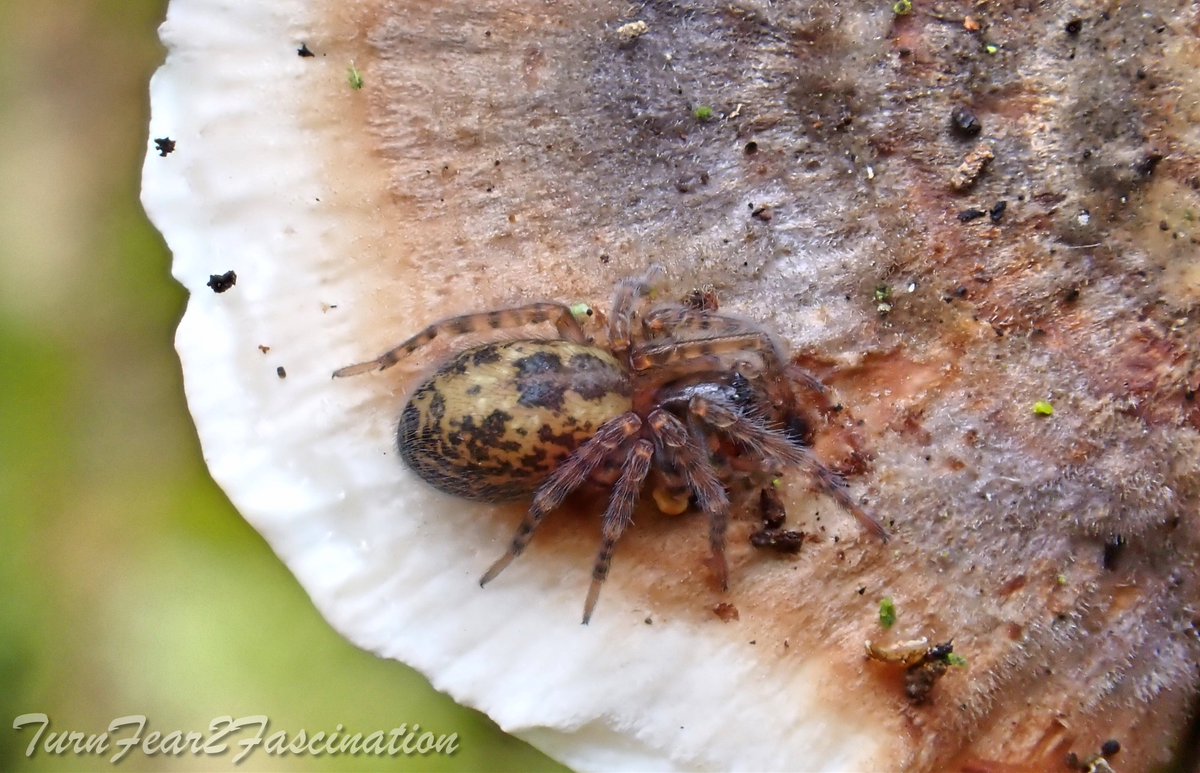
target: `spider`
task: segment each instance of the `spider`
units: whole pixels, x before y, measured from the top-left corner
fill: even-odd
[[[782,343],[756,323],[716,312],[714,303],[671,304],[659,301],[665,273],[655,265],[642,276],[618,282],[607,317],[589,306],[544,302],[454,317],[434,323],[375,359],[341,368],[332,376],[345,377],[391,367],[436,339],[551,323],[557,335],[478,344],[454,354],[412,393],[398,421],[397,444],[402,460],[424,480],[444,492],[469,499],[496,502],[532,495],[532,503],[505,553],[481,576],[485,586],[524,551],[541,522],[571,493],[588,483],[612,488],[602,519],[602,537],[583,611],[583,623],[590,621],[619,539],[630,524],[641,491],[649,478],[653,501],[663,514],[681,514],[693,504],[707,515],[712,568],[720,588],[727,589],[726,536],[731,507],[729,486],[738,481],[774,483],[781,468],[807,470],[817,488],[855,516],[865,529],[885,541],[888,535],[879,522],[851,499],[841,479],[812,455],[795,432],[784,428],[797,411],[796,385],[823,393],[821,383],[788,363]],[[777,541],[792,552],[799,547],[785,539]]]

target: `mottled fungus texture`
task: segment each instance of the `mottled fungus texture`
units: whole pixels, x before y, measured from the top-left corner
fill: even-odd
[[[1200,11],[1184,3],[915,3],[903,14],[887,3],[538,3],[392,2],[236,4],[175,0],[163,32],[170,54],[154,85],[151,137],[172,137],[173,153],[147,152],[145,205],[176,254],[175,273],[194,294],[178,336],[188,393],[214,477],[296,574],[330,622],[359,645],[420,667],[436,685],[577,768],[1045,770],[1094,756],[1115,738],[1121,770],[1148,770],[1178,755],[1200,684],[1200,258]],[[451,349],[437,343],[419,364],[333,381],[332,370],[373,357],[440,317],[534,300],[604,303],[615,281],[663,263],[676,298],[708,292],[725,311],[768,324],[832,390],[809,431],[816,451],[893,533],[883,546],[799,478],[781,482],[788,528],[804,535],[795,554],[753,548],[754,519],[738,517],[730,535],[730,591],[708,584],[703,519],[643,511],[623,541],[595,618],[583,628],[576,615],[600,533],[594,503],[583,500],[550,517],[526,554],[483,590],[476,583],[520,520],[521,509],[468,503],[426,489],[397,460],[392,437],[405,397]],[[915,639],[954,644],[912,701],[903,667],[864,656],[864,640],[885,649]],[[236,270],[237,286],[220,295],[204,286],[210,275]],[[262,344],[288,366],[284,382],[256,348]],[[892,599],[894,624],[880,626],[881,598]]]

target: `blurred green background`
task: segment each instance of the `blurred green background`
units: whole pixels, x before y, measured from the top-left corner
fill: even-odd
[[[138,203],[140,167],[147,148],[148,79],[165,55],[155,33],[166,3],[152,0],[58,0],[46,3],[0,3],[0,177],[6,185],[0,215],[0,579],[0,770],[109,769],[108,756],[24,756],[33,729],[12,730],[12,720],[22,713],[46,713],[55,729],[100,733],[119,715],[146,714],[150,730],[204,730],[215,716],[266,714],[273,729],[333,732],[338,723],[363,733],[415,722],[438,733],[459,733],[460,749],[454,757],[269,757],[259,749],[238,767],[243,770],[275,769],[552,770],[555,764],[474,712],[457,707],[409,669],[359,651],[333,633],[271,550],[236,513],[207,474],[185,404],[172,338],[187,295],[169,276],[169,254]],[[233,769],[231,757],[145,757],[135,751],[119,764],[124,769]]]

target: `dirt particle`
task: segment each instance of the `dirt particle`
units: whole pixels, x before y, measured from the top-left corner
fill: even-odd
[[[968,154],[952,176],[950,182],[951,188],[956,191],[963,191],[971,187],[981,175],[994,156],[991,146],[984,144],[976,147]]]
[[[1082,28],[1082,20],[1078,18],[1074,18],[1066,23],[1065,30],[1068,35],[1075,36],[1081,32]]]
[[[617,28],[616,32],[620,45],[627,45],[631,44],[649,31],[649,26],[645,21],[639,20],[624,24]]]
[[[751,534],[750,541],[753,546],[760,549],[767,549],[786,554],[792,554],[799,553],[802,548],[806,536],[804,532],[792,530],[780,530],[762,529]]]
[[[977,116],[968,108],[961,106],[955,106],[950,113],[951,125],[954,133],[963,138],[972,138],[981,134],[982,126]]]
[[[1105,542],[1102,559],[1103,568],[1108,571],[1114,571],[1118,568],[1121,556],[1125,548],[1127,543],[1124,537],[1120,535],[1116,535]]]
[[[715,615],[724,622],[728,623],[739,619],[739,612],[736,606],[727,602],[722,602],[715,605],[712,610]]]
[[[172,139],[168,137],[164,137],[162,138],[157,138],[153,140],[156,149],[160,156],[161,157],[165,157],[174,151],[177,143]]]
[[[237,276],[233,270],[229,270],[223,274],[217,275],[210,275],[207,285],[216,293],[223,293],[230,289],[236,284]]]
[[[277,366],[276,371],[277,377],[284,380],[287,376],[286,369],[282,366]]]
[[[1142,177],[1148,177],[1152,175],[1163,157],[1160,153],[1150,153],[1135,165],[1134,169],[1137,174]]]
[[[302,43],[299,49],[297,49],[297,53],[300,57],[305,58],[310,58],[316,55],[308,48],[306,43],[302,42]]]
[[[751,216],[763,222],[769,222],[773,217],[773,209],[768,205],[763,205],[752,210]]]
[[[1006,200],[999,200],[990,209],[988,213],[991,223],[995,224],[999,224],[1006,210],[1007,204]]]
[[[958,220],[963,223],[970,222],[982,217],[987,214],[985,211],[975,208],[969,208],[959,212],[957,216]]]

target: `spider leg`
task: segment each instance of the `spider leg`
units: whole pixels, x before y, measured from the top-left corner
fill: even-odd
[[[703,333],[698,340],[709,337],[752,332],[760,332],[753,323],[733,316],[717,314],[701,308],[682,306],[666,306],[647,313],[643,320],[643,327],[650,341],[668,335],[678,336],[682,333]]]
[[[643,483],[649,471],[655,446],[648,440],[642,439],[635,442],[622,468],[621,475],[613,490],[603,517],[603,537],[601,547],[594,565],[591,584],[585,603],[582,624],[588,624],[602,587],[607,577],[616,543],[632,520],[632,515]]]
[[[887,531],[879,521],[854,501],[848,493],[845,482],[835,473],[823,464],[807,449],[794,443],[782,432],[772,429],[757,418],[743,414],[737,408],[706,397],[696,396],[689,403],[689,413],[732,439],[755,454],[775,463],[805,468],[820,491],[834,500],[857,519],[863,528],[886,542],[888,538]]]
[[[529,511],[515,532],[507,552],[496,561],[480,579],[480,586],[486,585],[524,551],[535,531],[547,514],[559,506],[566,496],[585,482],[593,470],[641,430],[642,422],[635,413],[630,412],[617,417],[601,425],[596,434],[580,446],[551,474],[534,495]]]
[[[645,299],[651,297],[656,289],[661,285],[665,276],[665,270],[660,265],[651,265],[642,277],[626,279],[619,283],[614,294],[609,314],[609,346],[613,353],[619,358],[629,351],[635,337],[634,317]]]
[[[695,358],[716,357],[732,354],[743,354],[747,351],[754,352],[762,358],[765,368],[770,373],[781,378],[784,374],[782,362],[783,354],[781,346],[765,331],[758,330],[717,335],[699,339],[650,344],[636,348],[630,356],[630,368],[636,372],[665,367],[673,367]]]
[[[829,397],[829,388],[813,374],[801,367],[793,364],[786,367],[785,372],[788,377],[814,395],[821,403],[820,407],[823,412],[831,407]]]
[[[710,522],[709,538],[715,576],[721,588],[728,589],[728,572],[725,554],[725,543],[730,504],[728,494],[707,459],[702,446],[704,435],[696,433],[697,427],[690,431],[677,417],[660,408],[649,415],[647,422],[654,436],[657,456],[666,462],[675,464],[696,496],[698,506],[708,514]]]
[[[689,309],[668,308],[650,312],[651,324],[662,326],[658,342],[636,347],[629,356],[630,367],[635,376],[657,370],[669,373],[688,366],[695,359],[722,359],[751,352],[760,358],[766,392],[773,404],[790,412],[796,403],[791,378],[799,378],[807,389],[824,388],[804,371],[794,374],[789,370],[787,349],[777,337],[747,320]],[[684,340],[661,340],[664,336]],[[700,332],[700,337],[685,337]]]
[[[519,327],[546,322],[554,323],[561,336],[569,340],[583,343],[586,337],[578,320],[568,305],[550,302],[539,302],[507,309],[456,316],[433,323],[405,341],[372,360],[343,367],[333,373],[333,377],[338,378],[356,375],[370,371],[387,369],[440,336],[456,336],[496,329]]]

